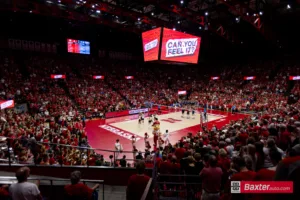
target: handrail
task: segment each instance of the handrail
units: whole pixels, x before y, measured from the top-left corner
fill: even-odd
[[[152,178],[150,178],[144,191],[143,196],[142,194],[141,200],[146,200],[147,196],[149,192],[150,187],[152,182]]]
[[[109,152],[121,152],[119,151],[113,150],[101,149],[86,147],[77,146],[69,145],[54,143],[48,143],[37,141],[36,143],[40,144],[51,145],[57,145],[63,147],[69,147],[73,148],[82,149],[95,150]],[[19,138],[13,138],[2,136],[0,136],[1,139],[1,137],[4,138],[14,140],[22,140]],[[137,152],[131,151],[122,151],[122,153],[135,153]],[[140,153],[144,153],[146,152],[142,152]],[[28,140],[28,138],[25,139]]]
[[[70,182],[70,179],[52,178],[43,178],[33,177],[35,178],[30,177],[26,180],[34,180],[45,181],[49,181],[50,183],[50,185],[52,188],[54,180],[55,181],[57,181],[64,182],[62,181]],[[99,183],[98,189],[100,190],[100,184],[102,184],[102,199],[104,200],[105,195],[104,194],[104,180],[98,180],[84,179],[79,180],[85,184],[86,182],[89,183]],[[11,182],[17,180],[16,177],[10,176],[0,176],[0,183],[2,180],[7,181],[5,184],[11,184],[14,182]]]
[[[36,180],[51,181],[70,181],[70,179],[54,178],[41,178],[35,177],[37,178],[33,177],[35,178],[32,177],[30,177],[26,180]],[[104,183],[104,180],[98,180],[84,179],[80,179],[82,183],[83,182],[91,182],[100,183]],[[0,176],[0,181],[1,179],[10,180],[17,180],[16,177],[12,176]]]

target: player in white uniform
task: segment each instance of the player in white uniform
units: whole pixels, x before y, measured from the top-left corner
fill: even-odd
[[[166,131],[163,135],[164,139],[163,139],[165,143],[165,145],[168,145],[170,143],[169,139],[169,135],[170,135],[167,129]]]

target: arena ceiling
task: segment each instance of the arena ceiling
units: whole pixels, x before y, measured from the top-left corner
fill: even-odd
[[[12,10],[15,12],[27,12],[44,15],[48,15],[85,22],[105,25],[125,31],[139,33],[157,27],[162,26],[197,35],[201,35],[207,32],[230,42],[243,44],[243,42],[254,35],[257,35],[280,46],[284,45],[286,36],[282,33],[288,28],[280,29],[279,27],[287,24],[290,19],[299,19],[299,8],[300,0],[297,1],[283,0],[184,0],[4,0],[0,2],[1,9]],[[299,23],[300,19],[295,21]]]

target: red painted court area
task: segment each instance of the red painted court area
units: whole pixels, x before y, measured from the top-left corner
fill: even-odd
[[[100,120],[91,120],[86,123],[86,129],[90,145],[95,148],[97,153],[104,155],[105,160],[109,160],[108,157],[114,153],[103,150],[114,150],[114,145],[116,140],[119,139],[124,151],[132,151],[132,144],[131,139],[132,135],[135,135],[137,139],[136,146],[139,151],[145,151],[144,135],[146,131],[150,137],[149,140],[152,147],[153,145],[152,124],[149,124],[147,114],[144,123],[140,124],[138,122],[138,114],[129,116]],[[186,115],[183,118],[181,112],[167,112],[157,116],[161,124],[160,127],[161,132],[164,133],[168,129],[170,133],[169,139],[172,144],[180,140],[182,136],[186,136],[191,131],[194,135],[200,128],[200,113],[195,114],[194,118],[191,116],[189,120]],[[238,120],[246,117],[248,115],[242,114],[235,114],[219,111],[212,110],[208,112],[208,122],[205,124],[210,128],[215,125],[220,128],[227,124],[232,120]],[[132,158],[132,153],[123,153],[128,158]],[[121,154],[118,158],[122,158]]]

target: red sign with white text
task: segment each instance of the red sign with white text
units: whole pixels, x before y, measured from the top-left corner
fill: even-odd
[[[289,80],[300,80],[300,76],[289,76]]]
[[[57,74],[57,75],[52,74],[51,77],[51,79],[65,79],[66,77],[66,75],[63,75],[59,74],[61,75]]]
[[[160,42],[161,28],[158,28],[145,32],[142,33],[143,50],[144,54],[144,61],[149,61],[158,60],[158,58]]]
[[[179,90],[178,93],[178,95],[186,95],[187,93],[187,91]]]
[[[1,111],[3,109],[9,108],[13,108],[14,106],[14,100],[5,100],[7,101],[0,100],[0,107]]]
[[[216,77],[211,77],[211,80],[219,80],[221,78],[218,76],[214,76]]]
[[[130,80],[134,79],[134,76],[125,76],[125,79]]]
[[[244,80],[255,80],[256,78],[256,76],[246,76],[245,75]]]
[[[98,76],[93,76],[93,79],[104,79],[104,76],[100,75],[96,75]]]
[[[293,193],[293,182],[291,181],[231,181],[231,193]]]
[[[163,31],[162,42],[160,59],[163,60],[168,61],[172,61],[186,63],[194,63],[194,64],[198,63],[198,60],[200,48],[201,38],[193,35],[187,34],[170,29],[164,28]]]

